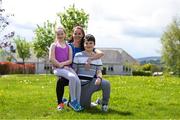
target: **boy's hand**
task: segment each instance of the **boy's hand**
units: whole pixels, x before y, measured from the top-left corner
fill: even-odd
[[[100,85],[101,83],[101,79],[99,78],[97,78],[95,82],[95,85]]]
[[[86,62],[85,65],[85,69],[88,70],[89,70],[91,66],[90,67],[90,63]]]
[[[85,69],[88,70],[89,70],[91,66],[90,66],[92,59],[89,57],[85,64]]]

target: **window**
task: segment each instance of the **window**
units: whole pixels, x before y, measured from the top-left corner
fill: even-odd
[[[112,71],[113,73],[114,69],[113,66],[108,66],[108,71]]]

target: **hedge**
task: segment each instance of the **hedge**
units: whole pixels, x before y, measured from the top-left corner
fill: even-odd
[[[133,76],[152,76],[152,72],[150,71],[144,71],[140,70],[136,70],[132,72]]]
[[[34,74],[35,72],[35,65],[33,64],[23,64],[8,62],[0,62],[0,75],[9,74],[24,74],[22,73],[30,74]]]

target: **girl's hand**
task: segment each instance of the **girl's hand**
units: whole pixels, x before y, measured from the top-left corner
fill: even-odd
[[[67,66],[63,66],[65,67],[63,68],[68,70],[70,68]]]
[[[101,79],[99,78],[97,78],[95,82],[95,85],[100,85],[101,83]]]
[[[63,68],[65,66],[61,63],[59,63],[58,66],[59,68]]]

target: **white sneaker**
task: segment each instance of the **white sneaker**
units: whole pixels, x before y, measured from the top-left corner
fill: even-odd
[[[99,98],[98,98],[95,103],[99,105],[103,104],[102,103],[102,100]]]
[[[99,104],[94,103],[96,102],[91,102],[91,107],[95,107]]]
[[[103,112],[107,112],[108,110],[108,105],[102,105],[102,108],[101,108]]]

